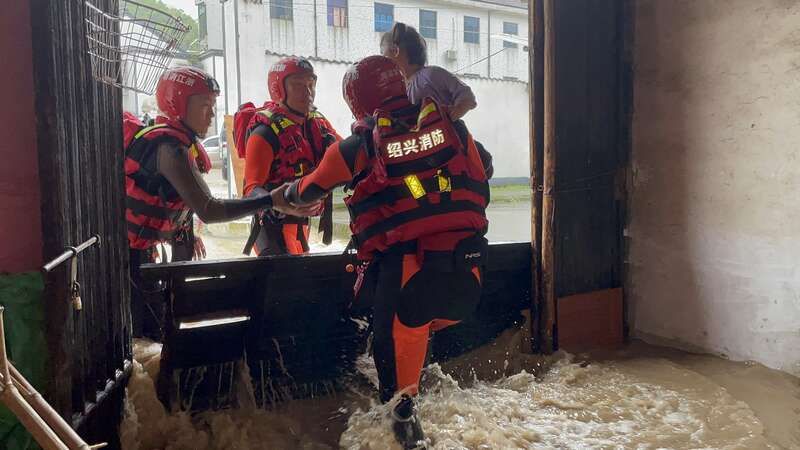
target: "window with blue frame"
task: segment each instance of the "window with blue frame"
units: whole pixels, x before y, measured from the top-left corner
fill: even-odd
[[[464,16],[464,43],[471,43],[480,44],[480,19],[476,17]]]
[[[329,26],[345,28],[347,27],[347,0],[327,0],[327,22]]]
[[[509,22],[503,22],[503,33],[509,35],[518,35],[518,24]],[[503,40],[503,48],[516,48],[518,47],[517,43]]]
[[[293,0],[270,0],[270,17],[274,19],[293,20]]]
[[[394,22],[394,7],[393,5],[378,3],[374,3],[374,26],[376,32],[385,32],[390,30]]]
[[[419,29],[420,33],[424,38],[433,39],[437,39],[437,14],[435,11],[423,10],[421,9],[419,12],[419,22],[420,26]]]

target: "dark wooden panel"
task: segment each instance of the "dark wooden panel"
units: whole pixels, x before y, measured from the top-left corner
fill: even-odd
[[[622,3],[599,0],[556,1],[556,26],[557,152],[555,192],[556,200],[555,224],[556,296],[561,297],[572,294],[622,286],[622,239],[624,196],[620,194],[619,183],[624,180],[627,149],[620,127],[621,89]]]
[[[143,273],[166,280],[171,292],[173,314],[167,331],[161,369],[171,386],[162,386],[163,398],[173,401],[187,397],[180,392],[184,385],[195,387],[194,379],[202,372],[208,375],[204,383],[212,383],[197,388],[191,409],[226,407],[233,401],[227,390],[218,387],[231,373],[226,363],[246,356],[259,404],[269,404],[286,398],[311,395],[335,388],[337,382],[352,372],[354,359],[364,351],[366,332],[357,322],[367,312],[350,310],[353,276],[344,270],[347,259],[338,254],[299,257],[289,256],[151,265],[143,266]],[[486,343],[508,328],[521,323],[520,311],[530,307],[530,245],[526,243],[491,245],[481,302],[475,315],[462,323],[436,334],[432,350],[434,360],[447,359]],[[249,321],[230,325],[184,330],[177,329],[176,324],[199,312],[228,311],[242,307],[250,317]],[[187,278],[225,274],[225,278],[186,282]],[[216,398],[201,398],[205,395],[220,396]]]
[[[151,279],[165,280],[183,277],[205,277],[235,274],[251,274],[256,275],[269,273],[280,274],[290,277],[296,274],[312,277],[326,276],[335,277],[342,273],[346,262],[340,253],[325,253],[309,255],[226,259],[181,262],[162,264],[145,264],[141,266],[142,275]],[[530,266],[530,245],[526,243],[491,243],[490,248],[488,266],[489,271],[520,268],[520,264]]]
[[[97,233],[103,244],[80,254],[78,268],[83,310],[75,311],[70,307],[66,265],[46,276],[47,330],[50,376],[45,395],[62,415],[82,423],[85,411],[102,411],[98,404],[106,399],[120,407],[120,396],[99,395],[118,380],[117,374],[131,355],[128,282],[128,256],[124,222],[124,191],[121,143],[121,90],[96,82],[91,76],[91,67],[86,51],[84,3],[79,1],[30,0],[33,37],[35,101],[37,118],[37,141],[42,199],[43,257],[48,260],[61,253],[66,246],[75,246]],[[117,0],[96,0],[94,4],[106,11],[117,13]],[[109,436],[114,435],[114,426],[104,427]]]

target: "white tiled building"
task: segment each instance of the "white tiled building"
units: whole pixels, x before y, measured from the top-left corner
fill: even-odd
[[[345,135],[352,118],[341,97],[341,79],[348,65],[361,58],[378,53],[381,34],[399,21],[416,27],[427,41],[429,64],[441,66],[463,77],[476,94],[479,107],[465,118],[471,130],[495,154],[500,148],[509,155],[508,159],[496,158],[498,176],[527,176],[528,154],[528,60],[526,42],[528,34],[527,2],[516,0],[245,0],[196,0],[201,34],[208,49],[201,58],[206,69],[214,75],[224,88],[219,105],[220,118],[226,112],[233,114],[239,104],[246,101],[262,102],[267,99],[266,76],[269,66],[282,55],[297,55],[309,58],[315,66],[319,77],[316,104]],[[491,107],[490,102],[502,102],[503,108]]]

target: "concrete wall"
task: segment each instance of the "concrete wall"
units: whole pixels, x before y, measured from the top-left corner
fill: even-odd
[[[464,78],[463,80],[471,87],[478,100],[479,106],[464,118],[474,137],[480,141],[494,154],[495,178],[510,177],[529,177],[528,85],[521,82],[482,78]],[[348,135],[352,121],[352,115],[341,96],[341,81],[348,66],[347,64],[314,60],[313,64],[318,75],[317,93],[315,103],[343,136]],[[243,98],[250,99],[260,105],[265,101],[267,96],[265,80],[243,80]],[[259,70],[263,73],[280,57],[275,55],[260,55],[263,62]],[[248,64],[252,65],[256,55],[248,55]]]
[[[18,272],[36,270],[42,262],[40,195],[34,109],[34,97],[31,34],[29,1],[7,3],[0,17],[0,58],[13,63],[6,66],[3,81],[3,98],[5,105],[0,110],[0,133],[3,137],[0,146],[0,272]]]
[[[630,223],[626,232],[629,240],[629,270],[628,291],[632,329],[635,335],[661,339],[724,354],[736,360],[753,360],[800,375],[800,161],[800,2],[789,0],[685,0],[679,1],[643,0],[636,2],[634,109]]]
[[[316,0],[316,15],[313,2],[295,0],[292,20],[271,18],[269,2],[259,3],[239,2],[239,21],[240,47],[246,49],[270,50],[276,53],[311,56],[338,61],[353,61],[378,52],[381,33],[374,32],[374,1],[348,1],[348,26],[343,28],[327,25],[327,0]],[[503,48],[502,39],[490,39],[490,35],[503,33],[503,21],[518,23],[519,36],[527,38],[527,10],[466,0],[454,1],[405,0],[401,2],[387,1],[380,2],[394,5],[394,20],[418,27],[420,8],[437,12],[437,39],[427,39],[430,64],[441,66],[454,71],[478,61]],[[510,77],[527,80],[527,55],[520,44],[516,49],[511,48],[468,68],[463,72],[484,76],[490,76],[499,78]],[[480,21],[480,44],[464,43],[463,24],[464,16],[478,17]],[[444,55],[445,50],[456,50],[457,59],[446,59]],[[226,32],[232,41],[233,28],[226,23]],[[226,7],[226,14],[232,14],[233,8],[229,1]],[[214,23],[209,22],[209,34],[217,22],[216,18]],[[207,0],[209,11],[214,0]]]
[[[348,27],[340,28],[327,25],[327,0],[302,1],[294,0],[293,20],[271,19],[269,2],[257,2],[241,1],[237,2],[240,64],[240,74],[236,74],[236,23],[234,19],[234,1],[228,1],[224,7],[226,41],[224,50],[228,58],[228,108],[233,111],[240,103],[254,98],[253,85],[262,90],[266,76],[264,68],[265,52],[296,55],[338,62],[351,62],[378,52],[380,33],[374,32],[374,2],[366,0],[350,1],[348,5]],[[468,0],[430,1],[416,0],[397,2],[387,0],[382,3],[395,4],[395,20],[419,26],[419,8],[437,11],[437,39],[428,40],[429,64],[442,66],[452,71],[464,68],[463,73],[488,77],[490,68],[492,78],[514,78],[527,82],[528,55],[520,44],[516,49],[508,49],[486,60],[467,68],[471,64],[503,48],[502,38],[489,39],[490,34],[502,34],[504,21],[517,23],[520,37],[527,38],[527,10]],[[467,44],[463,42],[463,18],[466,14],[480,18],[480,44]],[[445,50],[455,49],[457,57],[454,61],[445,58]],[[222,27],[221,22],[208,20],[209,34],[213,27]],[[240,77],[242,96],[238,99],[237,84]],[[205,0],[209,11],[217,0]],[[491,15],[491,28],[487,25]],[[313,10],[316,2],[316,16]]]
[[[222,50],[222,29],[221,25],[222,15],[222,4],[217,0],[210,0],[208,1],[198,1],[197,4],[204,3],[206,10],[206,24],[207,34],[205,38],[205,48],[209,50]]]

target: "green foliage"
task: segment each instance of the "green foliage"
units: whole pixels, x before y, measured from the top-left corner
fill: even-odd
[[[203,50],[199,38],[199,27],[197,21],[180,9],[168,6],[160,0],[131,0],[137,3],[165,12],[171,16],[176,17],[185,25],[190,29],[184,37],[178,47],[179,51],[197,52]],[[146,14],[143,8],[137,8],[129,6],[128,11],[137,15],[136,19],[147,19],[150,17],[142,17],[143,14]]]

